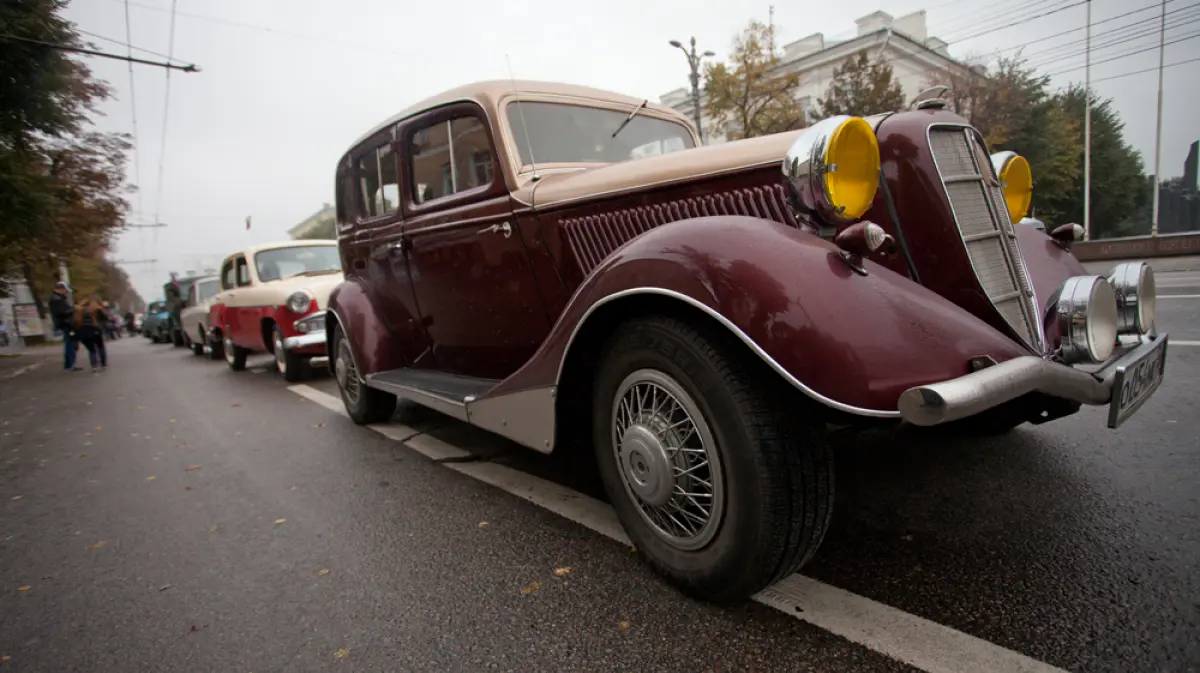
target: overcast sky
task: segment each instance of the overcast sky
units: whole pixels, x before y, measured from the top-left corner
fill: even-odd
[[[134,65],[132,89],[126,63],[89,58],[93,72],[116,91],[97,123],[105,130],[132,132],[136,94],[138,178],[130,163],[130,181],[140,185],[131,222],[168,222],[166,229],[132,230],[120,237],[113,256],[122,262],[156,259],[156,264],[124,264],[145,299],[157,299],[168,272],[214,267],[227,254],[246,244],[286,238],[286,230],[333,200],[333,164],[352,141],[371,126],[421,98],[469,81],[508,77],[506,54],[517,77],[584,84],[654,99],[688,82],[686,61],[667,41],[695,36],[700,46],[724,56],[735,33],[751,18],[767,20],[769,2],[737,3],[713,0],[609,0],[602,2],[511,0],[459,0],[455,2],[398,2],[394,0],[177,0],[174,55],[203,69],[199,74],[172,72],[164,148],[165,69]],[[984,56],[1072,29],[1080,30],[1025,47],[1025,52],[1048,73],[1079,67],[1053,78],[1056,86],[1083,79],[1081,49],[1063,43],[1084,38],[1085,10],[1083,4],[977,38],[954,41],[1037,12],[1078,4],[1078,0],[1015,0],[1015,4],[980,0],[841,0],[835,3],[795,2],[774,5],[779,44],[822,31],[828,39],[853,37],[856,18],[881,9],[897,17],[915,10],[927,9],[930,33],[950,42],[955,57]],[[1152,172],[1155,122],[1157,43],[1153,22],[1159,3],[1145,0],[1093,0],[1093,31],[1122,30],[1094,41],[1093,74],[1098,92],[1112,99],[1127,127],[1127,136]],[[1163,126],[1163,176],[1180,175],[1188,143],[1200,137],[1196,113],[1199,103],[1200,61],[1166,69]],[[164,54],[168,52],[171,0],[130,0],[132,44]],[[125,42],[125,0],[73,0],[65,13],[81,30]],[[1167,42],[1198,35],[1199,10],[1188,9],[1187,1],[1169,0]],[[1200,40],[1188,39],[1166,46],[1167,64],[1200,57]],[[123,53],[124,47],[85,36],[105,49]],[[1126,25],[1149,26],[1144,37]],[[1144,68],[1152,72],[1104,80]],[[1146,11],[1100,23],[1144,6]],[[251,232],[245,230],[245,217],[254,217]]]

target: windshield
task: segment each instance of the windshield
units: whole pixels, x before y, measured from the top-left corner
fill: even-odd
[[[153,302],[149,304],[147,309],[147,313],[154,314],[166,311],[166,302]]]
[[[337,247],[333,245],[314,245],[283,248],[262,251],[255,254],[255,264],[260,281],[267,282],[307,273],[317,273],[339,271],[341,267]]]
[[[200,281],[197,285],[197,297],[199,302],[203,302],[213,297],[218,291],[218,281],[215,279]]]
[[[683,125],[647,116],[642,109],[615,138],[611,137],[633,109],[622,111],[558,103],[522,102],[509,104],[506,109],[507,118],[523,164],[542,163],[611,163],[680,151],[694,146],[690,130]],[[524,131],[528,124],[528,142]],[[534,154],[530,158],[530,145]]]

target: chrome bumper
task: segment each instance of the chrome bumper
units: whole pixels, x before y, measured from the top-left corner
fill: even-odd
[[[1103,405],[1110,402],[1117,371],[1137,361],[1166,338],[1165,333],[1146,340],[1106,363],[1097,372],[1088,372],[1033,356],[1022,356],[955,379],[911,388],[902,393],[899,400],[899,410],[903,419],[917,426],[932,426],[972,416],[1029,393],[1037,392],[1090,405]]]
[[[326,343],[326,335],[323,330],[317,332],[309,333],[285,338],[283,341],[284,348],[289,350],[316,345],[322,345]]]

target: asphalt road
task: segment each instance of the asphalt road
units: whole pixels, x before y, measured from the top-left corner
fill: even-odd
[[[130,338],[111,344],[112,368],[104,374],[63,374],[48,365],[0,385],[0,670],[29,671],[759,670],[864,671],[915,670],[878,652],[879,638],[848,639],[758,603],[719,608],[683,598],[642,566],[631,549],[515,496],[436,463],[400,443],[298,395],[270,371],[236,373],[183,351]],[[1168,353],[1168,377],[1154,399],[1118,432],[1105,430],[1100,408],[986,441],[914,432],[883,433],[839,439],[836,519],[806,577],[1057,667],[1081,671],[1200,671],[1200,418],[1200,346],[1175,346]],[[473,453],[597,496],[595,483],[563,460],[538,456],[420,409],[404,407],[395,419]],[[1200,342],[1200,299],[1161,300],[1159,325],[1176,340]],[[1170,286],[1185,275],[1160,275],[1160,294],[1200,294],[1200,284]],[[326,377],[308,384],[319,392],[336,390]]]

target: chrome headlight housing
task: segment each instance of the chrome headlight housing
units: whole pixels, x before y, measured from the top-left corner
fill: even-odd
[[[308,334],[325,330],[325,311],[319,311],[298,320],[293,323],[293,329],[297,332],[303,334]]]
[[[1113,288],[1116,298],[1118,313],[1118,330],[1120,334],[1137,335],[1149,333],[1154,329],[1156,306],[1156,284],[1152,268],[1146,262],[1129,262],[1116,265],[1107,278]]]
[[[877,139],[870,123],[859,117],[841,115],[826,119],[804,130],[790,148],[782,164],[782,171],[801,206],[813,211],[832,224],[845,224],[860,219],[872,205],[879,182],[880,158]]]
[[[306,290],[297,290],[287,297],[285,304],[288,309],[294,313],[301,314],[306,313],[310,307],[313,298],[311,293]]]
[[[1098,276],[1074,276],[1066,280],[1060,289],[1057,311],[1061,335],[1060,349],[1064,361],[1069,364],[1088,362],[1096,363],[1106,361],[1112,354],[1116,345],[1118,333],[1118,316],[1116,296],[1111,285],[1105,278]]]

